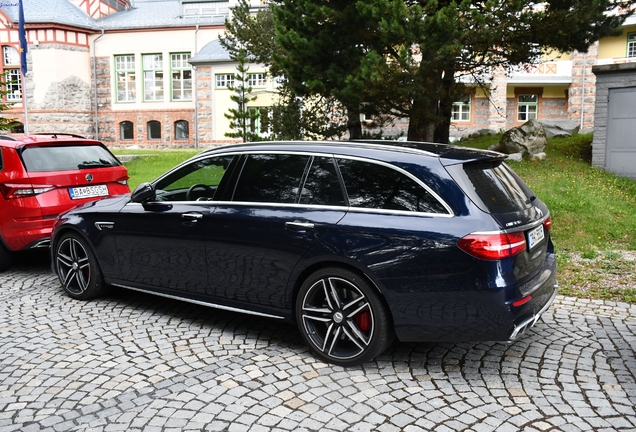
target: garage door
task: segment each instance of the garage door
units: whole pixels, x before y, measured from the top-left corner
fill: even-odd
[[[607,127],[606,168],[609,171],[626,177],[636,178],[636,87],[627,87],[629,88],[613,89],[609,89],[609,115]]]

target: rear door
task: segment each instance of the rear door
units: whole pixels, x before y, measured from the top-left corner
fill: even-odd
[[[20,149],[20,155],[26,169],[29,178],[34,188],[43,187],[52,189],[36,196],[42,210],[44,218],[54,218],[59,214],[73,207],[79,203],[104,197],[130,192],[127,182],[128,177],[126,168],[102,145],[96,142],[92,143],[70,142],[56,142],[55,145],[29,145]]]
[[[209,226],[209,240],[206,247],[210,282],[210,295],[231,300],[278,308],[285,308],[285,292],[291,272],[304,253],[342,219],[346,212],[345,199],[332,157],[297,154],[283,154],[264,153],[247,155],[230,202],[221,202],[216,208]]]

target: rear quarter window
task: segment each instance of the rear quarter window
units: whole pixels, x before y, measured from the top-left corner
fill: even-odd
[[[27,171],[32,172],[65,171],[82,169],[99,168],[122,165],[118,159],[113,155],[104,147],[97,145],[65,145],[63,146],[34,146],[24,147],[21,151],[21,157]]]
[[[403,173],[391,167],[372,162],[349,159],[338,159],[338,163],[346,189],[350,206],[355,207],[375,209],[430,213],[448,213],[444,205],[420,184]]]

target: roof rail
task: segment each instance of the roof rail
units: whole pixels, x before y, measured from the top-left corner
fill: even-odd
[[[60,132],[41,132],[39,133],[35,133],[32,135],[51,135],[53,138],[57,138],[59,134],[59,136],[65,136],[83,139],[88,139],[84,136],[83,136],[76,134]]]
[[[0,135],[0,140],[17,141],[17,139],[11,136],[7,135]]]

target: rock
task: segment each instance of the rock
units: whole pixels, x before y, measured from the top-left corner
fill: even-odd
[[[507,159],[509,160],[516,161],[522,161],[523,159],[523,153],[515,153],[508,155]]]
[[[541,120],[540,122],[544,128],[547,138],[560,137],[564,137],[571,136],[579,132],[580,125],[577,122],[568,120]]]
[[[523,158],[527,158],[532,159],[534,156],[543,152],[547,143],[547,137],[542,125],[536,120],[531,120],[518,127],[512,128],[503,134],[499,143],[492,146],[488,149],[511,155],[517,153],[521,153]]]

